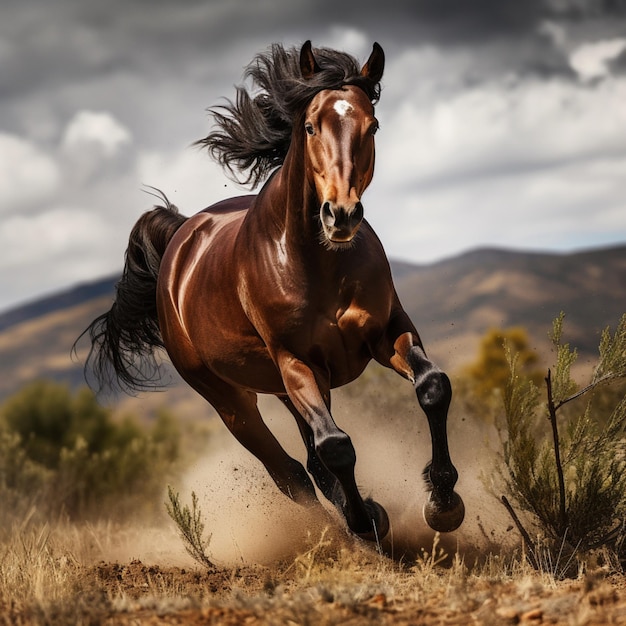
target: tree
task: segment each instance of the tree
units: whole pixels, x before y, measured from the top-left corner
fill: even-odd
[[[538,355],[530,346],[526,330],[522,327],[513,327],[506,329],[491,328],[481,339],[478,356],[475,361],[464,368],[455,382],[456,395],[464,402],[464,410],[489,421],[501,405],[502,394],[509,380],[510,370],[505,347],[510,346],[517,356],[517,374],[525,380],[531,380],[538,384],[544,375],[538,368]]]

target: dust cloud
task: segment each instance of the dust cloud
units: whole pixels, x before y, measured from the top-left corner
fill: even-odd
[[[295,504],[280,493],[261,465],[223,427],[214,438],[204,458],[193,466],[176,487],[183,503],[189,503],[192,490],[197,494],[207,537],[211,535],[208,554],[217,565],[267,564],[279,560],[295,558],[315,544],[324,529],[330,526],[337,540],[348,536],[344,523],[329,504],[322,498],[328,514],[314,513]],[[422,507],[428,496],[421,474],[430,457],[430,438],[426,419],[417,405],[406,415],[372,414],[371,409],[354,397],[347,399],[340,396],[332,408],[336,421],[352,438],[357,454],[357,481],[364,496],[371,496],[385,507],[390,517],[391,530],[382,547],[393,558],[411,558],[432,548],[435,533],[423,522]],[[449,419],[449,432],[451,455],[460,475],[457,490],[465,502],[466,518],[460,530],[440,536],[439,545],[449,554],[459,553],[470,561],[481,554],[498,551],[519,542],[505,509],[487,486],[494,473],[496,433],[456,414],[453,405]],[[266,421],[289,454],[305,463],[304,446],[291,416],[274,398],[260,398],[260,409]],[[180,539],[170,537],[159,557],[166,558],[167,547],[171,550],[170,561],[185,558]]]

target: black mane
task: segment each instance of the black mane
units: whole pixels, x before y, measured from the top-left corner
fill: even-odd
[[[317,93],[326,89],[338,89],[345,85],[356,85],[363,89],[373,103],[380,97],[380,84],[361,76],[359,64],[355,58],[348,54],[325,48],[314,49],[315,59],[321,70],[308,79],[302,77],[299,60],[300,50],[293,48],[286,50],[281,44],[273,44],[267,53],[259,53],[247,67],[243,77],[252,79],[253,87],[261,91],[254,96],[243,86],[236,87],[236,99],[222,106],[209,109],[217,128],[196,143],[205,146],[220,165],[226,168],[235,179],[244,184],[258,185],[274,168],[282,164],[288,151],[294,122]],[[239,179],[237,172],[243,174]]]

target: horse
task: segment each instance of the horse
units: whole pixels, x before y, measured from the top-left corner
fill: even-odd
[[[338,427],[331,414],[331,390],[358,378],[372,358],[411,382],[429,425],[433,456],[423,472],[429,495],[422,512],[429,527],[447,533],[459,527],[464,518],[464,503],[454,489],[459,475],[450,458],[446,422],[452,391],[448,376],[428,358],[416,329],[400,303],[382,244],[365,218],[361,197],[373,178],[375,155],[374,136],[379,127],[374,108],[380,95],[385,56],[378,42],[362,67],[351,55],[326,48],[313,48],[309,40],[299,49],[276,44],[253,59],[244,73],[258,89],[256,95],[239,85],[236,100],[211,109],[216,128],[198,142],[241,182],[262,185],[258,193],[225,199],[188,218],[167,200],[141,216],[131,232],[123,270],[111,309],[94,320],[87,329],[92,343],[87,362],[102,385],[116,383],[130,393],[158,386],[156,353],[163,347],[180,376],[213,406],[232,435],[262,463],[280,491],[299,505],[321,507],[316,490],[336,507],[352,533],[370,541],[383,539],[391,523],[382,504],[361,496],[355,480],[356,451],[348,434]],[[256,405],[258,393],[277,395],[294,417],[306,447],[306,468],[287,453],[264,422]]]

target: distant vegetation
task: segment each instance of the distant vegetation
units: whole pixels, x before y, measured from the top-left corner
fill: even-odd
[[[150,514],[162,508],[167,480],[179,468],[181,461],[181,432],[175,418],[165,410],[161,411],[154,422],[146,427],[131,417],[114,421],[111,411],[99,405],[91,391],[85,388],[73,393],[66,386],[46,381],[38,381],[26,386],[6,401],[0,410],[0,516],[12,516],[18,519],[32,509],[44,519],[89,519],[104,517],[121,519],[128,515]]]
[[[517,375],[538,385],[543,380],[544,374],[538,367],[539,355],[531,347],[526,329],[518,326],[504,329],[490,328],[480,341],[477,358],[456,374],[454,387],[456,396],[464,411],[474,418],[494,423],[497,415],[502,411],[502,396],[510,377],[510,367],[505,347],[516,354]]]

